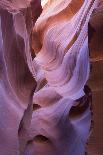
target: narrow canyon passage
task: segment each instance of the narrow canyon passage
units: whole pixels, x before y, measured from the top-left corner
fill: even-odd
[[[90,155],[102,155],[102,127],[100,128],[102,121],[102,102],[103,84],[102,80],[103,76],[103,59],[103,22],[103,14],[102,1],[98,0],[48,0],[46,4],[43,7],[40,0],[1,0],[0,3],[0,155],[79,155],[85,155],[86,151]],[[93,105],[94,129],[88,145],[87,144],[88,139],[91,132],[92,124],[92,115],[91,102]],[[93,102],[92,99],[92,94],[93,96]]]

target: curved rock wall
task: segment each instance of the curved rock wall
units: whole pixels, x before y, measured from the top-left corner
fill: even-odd
[[[58,155],[56,154],[65,155],[84,155],[86,150],[87,142],[90,133],[91,123],[91,102],[92,100],[90,88],[86,85],[89,75],[90,68],[88,42],[88,25],[92,12],[99,4],[99,0],[79,0],[81,1],[73,0],[49,0],[42,8],[39,0],[29,0],[13,1],[1,0],[0,3],[0,90],[0,134],[0,151],[2,155]]]

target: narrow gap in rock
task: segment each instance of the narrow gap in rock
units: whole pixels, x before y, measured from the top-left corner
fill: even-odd
[[[33,140],[38,143],[50,142],[50,140],[46,137],[42,135],[39,135],[35,136]]]
[[[33,95],[35,91],[35,86],[31,91],[31,93],[29,97],[29,100],[28,105],[24,112],[23,117],[21,119],[18,130],[18,135],[19,147],[20,155],[23,155],[24,153],[25,147],[27,142],[28,130],[29,129],[32,117],[33,109],[32,100],[33,102]]]
[[[32,139],[27,142],[27,145],[30,145],[34,143],[32,142],[41,143],[50,143],[51,141],[46,137],[42,135],[38,135],[36,136]]]
[[[41,109],[41,106],[37,104],[33,104],[33,111],[38,110],[40,107]]]
[[[89,103],[87,97],[85,96],[81,98],[77,101],[75,101],[79,103],[75,106],[72,106],[72,107],[69,113],[69,117],[72,118],[76,118],[80,116],[81,116],[81,113],[82,115],[89,106]]]
[[[73,106],[72,107],[69,113],[69,117],[70,119],[74,119],[80,117],[88,108],[89,107],[90,107],[91,102],[92,104],[92,94],[90,89],[87,85],[85,86],[84,87],[84,91],[86,95],[77,100],[76,99],[77,105]]]

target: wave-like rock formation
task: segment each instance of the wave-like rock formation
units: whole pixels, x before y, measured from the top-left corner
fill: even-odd
[[[41,0],[1,0],[0,3],[0,155],[58,155],[84,155],[86,151],[87,141],[90,133],[91,125],[91,102],[92,100],[90,88],[86,85],[89,75],[90,69],[88,39],[88,25],[92,12],[96,9],[99,4],[100,0],[54,0],[42,1],[42,7],[40,1]]]

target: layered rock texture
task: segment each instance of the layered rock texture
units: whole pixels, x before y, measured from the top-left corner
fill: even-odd
[[[99,37],[102,37],[101,30],[102,32],[101,25],[93,23],[95,16],[93,13],[100,4],[100,0],[54,0],[42,1],[42,6],[40,0],[1,0],[0,3],[0,151],[1,155],[58,155],[85,155],[87,144],[91,129],[91,124],[92,117],[91,108],[92,96],[90,88],[87,85],[87,81],[89,77],[90,69],[90,64],[89,53],[94,50],[93,59],[91,60],[95,62],[95,58],[98,54],[97,46],[93,46],[97,40],[101,46],[98,47],[102,56],[102,43],[98,41],[98,35],[94,33],[96,27],[97,29],[96,33],[100,33]],[[99,11],[100,16],[102,15]]]
[[[94,11],[90,19],[89,26],[89,34],[91,34],[90,37],[89,43],[89,47],[91,55],[90,57],[91,59],[92,69],[90,75],[89,81],[88,82],[92,90],[93,98],[93,121],[94,119],[93,131],[91,135],[91,137],[89,141],[88,154],[89,155],[102,155],[103,153],[103,128],[101,124],[103,124],[103,115],[102,117],[103,109],[103,43],[102,45],[103,37],[103,16],[103,2],[101,1],[99,2],[101,2],[99,7],[95,10]]]

